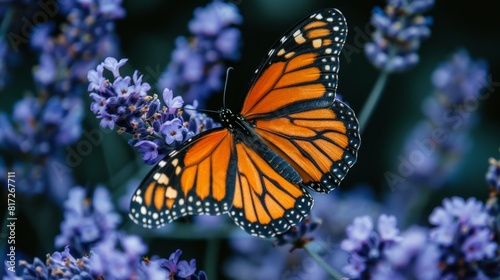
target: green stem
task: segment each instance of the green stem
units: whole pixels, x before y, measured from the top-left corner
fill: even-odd
[[[6,34],[7,30],[14,15],[15,11],[16,10],[12,7],[8,7],[10,8],[6,11],[4,18],[1,23],[0,28],[0,41],[3,40]]]
[[[389,72],[386,70],[382,70],[370,94],[368,99],[364,105],[361,111],[359,119],[360,129],[361,134],[365,128],[370,117],[371,116],[376,105],[381,96],[389,75]]]
[[[220,239],[216,237],[212,237],[207,240],[207,247],[205,251],[204,264],[203,270],[207,274],[207,278],[210,279],[216,279],[217,277],[216,273],[217,269],[217,262],[219,253],[220,245]]]
[[[332,279],[340,279],[344,278],[341,274],[326,263],[310,246],[311,243],[310,243],[305,246],[304,245],[304,250],[316,261],[318,265],[322,267]]]

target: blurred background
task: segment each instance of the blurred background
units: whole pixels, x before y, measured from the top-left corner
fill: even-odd
[[[425,118],[422,109],[424,100],[435,91],[431,78],[433,71],[460,49],[466,49],[472,59],[484,59],[487,63],[491,86],[488,90],[491,94],[469,113],[474,115],[467,146],[457,159],[450,176],[437,191],[421,191],[425,196],[417,214],[405,222],[399,222],[402,228],[414,223],[428,226],[427,217],[435,206],[440,204],[443,198],[452,196],[475,197],[482,201],[489,195],[484,179],[490,157],[498,158],[500,143],[500,26],[493,1],[479,0],[473,2],[459,1],[438,1],[428,14],[433,18],[430,37],[422,42],[419,63],[410,70],[390,75],[386,88],[362,135],[362,142],[357,163],[351,170],[340,188],[329,195],[334,203],[329,211],[320,205],[312,214],[328,221],[323,215],[347,215],[343,224],[325,226],[325,231],[331,230],[335,237],[342,236],[346,224],[351,222],[353,213],[345,214],[355,207],[357,215],[377,215],[382,212],[396,214],[404,204],[391,203],[388,198],[395,193],[386,179],[387,171],[397,174],[406,143],[416,123]],[[237,0],[232,2],[238,7],[243,18],[241,58],[238,62],[227,64],[235,69],[229,76],[226,105],[236,111],[253,73],[271,46],[287,30],[304,17],[317,10],[330,7],[338,8],[346,17],[349,29],[346,45],[341,56],[338,92],[358,115],[380,72],[367,59],[363,49],[364,44],[372,39],[366,30],[374,6],[386,6],[384,1],[338,1],[310,0],[291,1]],[[181,225],[193,223],[206,230],[203,234],[193,234],[193,239],[183,238],[183,232],[193,230],[183,226],[176,234],[176,226],[152,233],[136,226],[123,213],[122,229],[141,236],[149,246],[148,255],[159,255],[165,257],[177,249],[182,249],[184,259],[196,258],[197,267],[209,271],[218,278],[255,279],[243,275],[246,267],[259,268],[264,257],[249,257],[254,253],[269,256],[274,249],[287,258],[278,274],[298,263],[301,255],[290,256],[286,248],[272,248],[270,242],[265,243],[263,251],[256,253],[242,247],[250,238],[229,222],[222,232],[216,228],[228,218],[180,221]],[[119,58],[130,59],[123,71],[130,75],[134,69],[140,70],[159,96],[162,90],[153,87],[170,60],[176,36],[189,36],[188,24],[196,7],[207,5],[208,1],[126,1],[122,2],[127,15],[116,23],[116,32],[119,39]],[[81,164],[70,171],[75,184],[91,189],[102,183],[111,193],[116,209],[120,209],[120,198],[138,183],[151,168],[143,163],[138,154],[127,144],[128,136],[110,132],[99,127],[99,122],[88,109],[91,101],[85,92],[82,98],[84,103],[83,130],[99,129],[104,135],[102,142],[83,158]],[[51,199],[44,195],[31,196],[20,194],[16,197],[18,213],[17,244],[19,256],[31,261],[36,256],[43,259],[46,254],[60,248],[55,247],[53,239],[60,233],[59,225],[63,219],[62,198]],[[25,46],[10,57],[15,67],[9,68],[9,82],[1,91],[0,112],[12,113],[15,102],[27,94],[33,94],[35,87],[31,70],[39,58]],[[222,106],[222,92],[211,95],[204,108],[216,110]],[[13,155],[2,150],[3,161],[8,163],[13,161]],[[23,15],[35,13],[36,9],[28,5]],[[11,29],[20,28],[21,24],[14,20]],[[6,199],[5,187],[2,191],[2,206]],[[7,214],[3,206],[1,216]],[[326,198],[317,196],[319,201]],[[242,258],[241,263],[233,263]],[[469,120],[468,114],[462,117]]]

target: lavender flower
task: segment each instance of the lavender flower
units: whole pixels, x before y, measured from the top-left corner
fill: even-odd
[[[428,242],[428,231],[423,228],[413,227],[401,234],[401,241],[386,249],[384,253],[385,259],[377,263],[371,272],[371,279],[385,279],[402,280],[410,278],[415,279],[438,279],[439,275],[439,252],[437,248],[434,244]]]
[[[421,14],[432,8],[434,4],[434,0],[388,0],[384,11],[379,7],[374,7],[371,22],[376,29],[372,36],[373,42],[365,45],[365,53],[370,61],[378,68],[390,72],[407,70],[418,63],[419,57],[417,53],[421,41],[430,36],[430,31],[429,27],[432,22],[431,17],[425,17]]]
[[[120,1],[109,2],[95,0],[83,1],[69,0],[59,6],[61,14],[67,18],[56,31],[52,22],[41,24],[34,27],[29,45],[39,53],[39,64],[32,69],[38,95],[24,97],[14,105],[14,111],[11,120],[5,113],[0,113],[0,150],[8,152],[13,158],[27,158],[29,162],[20,162],[20,169],[25,169],[23,174],[36,176],[32,178],[27,178],[18,186],[21,192],[32,195],[46,191],[50,191],[51,183],[48,178],[58,177],[58,195],[50,195],[55,198],[64,197],[67,190],[72,183],[70,178],[62,174],[51,174],[51,164],[61,161],[61,147],[73,144],[78,140],[82,131],[81,124],[83,112],[80,96],[84,89],[84,80],[88,70],[96,65],[99,60],[116,51],[116,40],[114,36],[114,21],[125,15],[115,11],[123,11]],[[37,182],[35,189],[32,182]]]
[[[202,104],[212,93],[222,90],[221,78],[225,71],[225,63],[239,59],[239,53],[241,37],[241,33],[235,26],[242,22],[242,18],[238,11],[237,7],[233,4],[216,0],[202,8],[197,8],[194,12],[194,17],[189,23],[189,29],[192,34],[192,38],[180,37],[176,38],[176,48],[172,53],[171,61],[158,83],[159,88],[169,88],[182,93],[186,101],[192,102],[196,99]]]
[[[122,218],[116,213],[110,199],[110,194],[104,187],[100,186],[95,189],[91,201],[87,197],[87,192],[84,188],[76,187],[70,189],[68,197],[64,204],[65,211],[64,216],[64,220],[61,224],[61,234],[56,237],[55,244],[58,247],[66,246],[68,245],[82,253],[87,252],[95,245],[103,240],[107,239],[116,229]]]
[[[147,247],[139,237],[135,236],[129,236],[116,233],[97,245],[88,255],[77,259],[71,255],[69,246],[65,247],[64,251],[48,254],[45,263],[36,257],[32,264],[22,260],[18,263],[23,269],[20,279],[15,273],[8,271],[3,279],[7,280],[22,279],[110,279],[122,280],[131,279],[148,279],[155,280],[159,279],[170,280],[207,280],[206,274],[201,270],[196,273],[196,262],[194,259],[189,262],[185,261],[177,261],[182,251],[178,250],[168,259],[160,259],[154,255],[151,259],[142,260],[142,255],[146,253]],[[168,267],[162,264],[168,263]]]
[[[404,149],[404,154],[400,166],[406,174],[399,173],[405,177],[405,181],[393,176],[388,180],[392,188],[404,181],[403,185],[413,190],[416,186],[436,189],[442,187],[453,173],[463,155],[470,146],[470,140],[467,134],[472,128],[475,122],[476,111],[487,83],[487,64],[481,60],[473,61],[465,50],[460,50],[453,54],[450,60],[440,65],[432,74],[432,81],[435,87],[434,94],[426,98],[422,105],[425,119],[418,123],[408,137]]]
[[[377,232],[373,230],[374,225],[370,216],[363,216],[355,218],[352,224],[347,227],[346,231],[348,238],[341,242],[341,248],[349,253],[349,264],[344,267],[343,271],[353,278],[358,279],[364,279],[370,275],[370,271],[380,262],[385,259],[385,252],[395,244],[400,241],[399,231],[396,227],[396,218],[393,216],[388,216],[384,214],[378,218]]]
[[[127,63],[127,59],[118,60],[109,56],[104,62],[97,66],[96,70],[90,70],[88,74],[89,86],[90,96],[93,100],[90,109],[100,121],[101,128],[107,127],[111,129],[115,126],[119,127],[118,132],[131,134],[134,138],[129,141],[130,145],[138,148],[138,152],[142,155],[142,159],[148,164],[155,164],[179,144],[198,133],[213,126],[210,119],[189,109],[190,121],[185,121],[181,109],[184,103],[181,97],[174,97],[172,91],[164,88],[163,95],[165,106],[161,107],[156,95],[151,96],[147,94],[151,88],[149,84],[142,81],[142,75],[135,71],[132,78],[128,76],[122,77],[120,73],[120,68]],[[113,83],[105,78],[105,70],[111,72],[114,78]],[[193,109],[194,105],[187,105],[186,108]],[[200,123],[199,127],[191,123]],[[200,122],[206,123],[202,128]]]
[[[166,269],[169,273],[171,279],[207,279],[205,274],[202,270],[196,275],[196,260],[192,259],[188,262],[184,260],[179,261],[179,258],[182,253],[179,249],[172,253],[168,259],[159,259],[155,261],[160,267]]]
[[[45,263],[36,257],[32,264],[29,263],[23,260],[19,261],[19,265],[22,269],[22,278],[17,277],[15,273],[9,272],[4,276],[4,280],[13,279],[43,279],[41,280],[50,279],[93,279],[91,270],[90,259],[86,256],[77,259],[72,256],[68,245],[62,252],[55,252],[52,254],[47,254]]]
[[[467,277],[482,279],[486,277],[496,277],[500,276],[500,266],[498,260],[500,260],[500,253],[498,250],[498,242],[495,238],[495,232],[491,229],[492,219],[485,210],[484,204],[474,198],[469,198],[466,202],[463,198],[457,197],[443,200],[443,207],[436,207],[429,218],[430,223],[437,226],[430,231],[429,239],[438,246],[439,250],[440,273],[441,277],[447,277],[463,275],[467,275]]]
[[[321,225],[322,221],[318,219],[312,219],[311,217],[307,217],[298,224],[292,227],[291,229],[284,233],[276,236],[277,240],[273,245],[280,245],[291,244],[294,246],[290,250],[291,253],[296,249],[302,248],[308,243],[314,239],[312,237],[306,236],[312,232],[316,229]]]

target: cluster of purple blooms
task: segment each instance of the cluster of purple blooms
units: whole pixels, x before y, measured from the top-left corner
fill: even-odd
[[[465,199],[458,197],[443,200],[443,206],[435,208],[429,217],[430,223],[435,227],[428,230],[421,228],[411,228],[399,236],[395,224],[395,217],[380,216],[378,226],[378,232],[373,231],[373,221],[368,217],[358,217],[346,230],[348,238],[341,243],[341,247],[349,253],[349,264],[344,267],[344,272],[354,279],[406,279],[411,275],[417,279],[492,279],[500,276],[500,268],[499,233],[495,226],[497,216],[490,216],[483,203],[473,198]]]
[[[227,67],[225,63],[237,61],[240,57],[241,37],[241,32],[236,26],[242,23],[242,18],[237,8],[234,4],[216,0],[205,7],[200,7],[194,10],[194,17],[189,23],[189,29],[192,35],[189,39],[181,35],[175,40],[176,47],[171,56],[171,61],[158,82],[158,88],[169,88],[182,95],[187,102],[193,102],[196,98],[202,106],[205,101],[211,94],[221,91],[223,86],[222,79]]]
[[[403,152],[396,172],[386,172],[385,177],[390,188],[397,191],[391,193],[387,199],[392,208],[404,210],[399,211],[398,218],[408,217],[415,212],[419,213],[418,206],[419,191],[432,192],[444,187],[460,166],[461,160],[472,144],[469,135],[476,122],[478,105],[488,96],[487,64],[481,59],[473,60],[465,50],[461,49],[452,54],[451,58],[437,67],[432,74],[431,79],[435,91],[423,100],[422,107],[425,118],[417,123],[408,135],[403,148]]]
[[[134,137],[128,141],[130,145],[138,148],[138,152],[142,155],[142,159],[148,164],[155,164],[181,143],[200,132],[215,126],[211,118],[196,111],[196,104],[184,106],[183,98],[179,96],[174,97],[172,91],[166,87],[163,91],[163,100],[166,105],[162,106],[156,94],[152,96],[147,94],[151,87],[148,83],[142,81],[142,76],[136,70],[132,77],[128,76],[122,77],[119,70],[126,63],[127,59],[116,60],[115,58],[109,57],[102,63],[98,65],[96,70],[89,70],[88,75],[90,96],[93,100],[91,107],[92,112],[99,118],[101,127],[113,129],[116,124],[119,133],[127,133]],[[113,76],[112,82],[104,76],[104,70],[111,72]],[[188,121],[183,117],[188,114]]]
[[[373,9],[371,24],[377,29],[372,35],[373,42],[367,43],[365,47],[365,52],[369,60],[378,68],[389,72],[402,71],[410,68],[418,63],[419,59],[417,52],[420,46],[420,41],[430,36],[430,31],[429,27],[432,22],[431,17],[421,15],[432,8],[434,4],[434,0],[387,0],[387,4],[385,10],[378,6]]]
[[[48,190],[56,182],[48,182],[49,178],[59,178],[59,186],[63,180],[69,186],[70,179],[62,180],[66,172],[52,174],[54,161],[61,162],[61,146],[73,145],[80,137],[82,129],[83,107],[81,96],[85,89],[86,73],[105,57],[117,52],[117,42],[114,32],[114,21],[124,17],[125,13],[120,1],[85,1],[69,0],[69,1],[45,3],[53,14],[61,13],[67,20],[56,30],[52,21],[36,25],[30,38],[29,44],[39,55],[38,65],[34,67],[33,72],[37,95],[28,95],[14,105],[12,124],[6,113],[0,113],[0,149],[15,158],[28,158],[26,162],[18,161],[5,163],[19,174],[24,179],[19,185],[19,190],[29,194],[37,194]],[[65,194],[62,187],[57,193]]]
[[[149,259],[144,257],[148,250],[147,246],[139,236],[131,235],[118,231],[117,227],[121,220],[120,215],[114,211],[109,192],[103,187],[96,187],[91,200],[88,196],[87,191],[80,187],[75,187],[70,190],[68,198],[64,203],[65,211],[65,218],[61,225],[61,234],[55,238],[56,247],[65,247],[64,251],[47,255],[45,263],[36,257],[32,264],[22,260],[18,263],[22,269],[22,279],[93,279],[97,278],[110,279],[182,279],[199,280],[208,279],[203,271],[196,272],[196,260],[179,260],[181,250],[172,253],[168,259],[154,256]],[[20,279],[13,273],[8,273],[4,279]],[[76,258],[71,255],[74,250],[82,258]]]

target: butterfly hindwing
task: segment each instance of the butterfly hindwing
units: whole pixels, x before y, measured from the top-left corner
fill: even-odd
[[[312,109],[307,111],[295,113],[272,119],[257,120],[255,130],[280,156],[287,160],[301,176],[305,185],[318,192],[329,192],[339,185],[349,169],[355,163],[360,142],[358,130],[358,123],[353,111],[343,101],[335,100],[331,107],[325,108]]]
[[[252,235],[267,238],[287,231],[292,226],[300,222],[310,211],[313,204],[312,196],[300,186],[301,179],[297,176],[287,176],[287,173],[296,173],[286,162],[266,146],[261,146],[257,149],[241,142],[236,144],[236,150],[238,161],[237,165],[236,180],[233,204],[229,214],[235,223]],[[269,158],[273,163],[272,167]]]
[[[227,129],[220,128],[211,130],[196,136],[191,139],[158,163],[154,169],[148,174],[132,197],[129,217],[136,223],[149,228],[155,228],[160,227],[182,216],[203,214],[216,215],[227,213],[231,207],[234,191],[236,164],[233,137]]]

